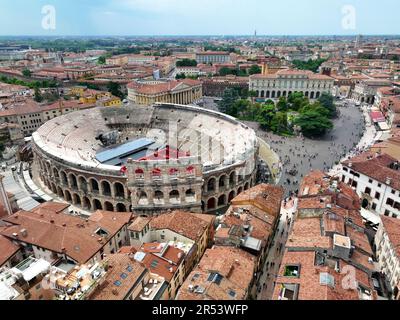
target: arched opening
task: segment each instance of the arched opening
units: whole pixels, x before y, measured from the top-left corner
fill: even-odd
[[[286,91],[283,91],[283,95],[282,93],[283,97],[286,97],[287,93]]]
[[[228,196],[228,202],[230,202],[233,198],[234,200],[235,194],[235,192],[233,191],[231,191]]]
[[[114,184],[114,188],[115,196],[120,198],[124,198],[125,196],[125,189],[123,185],[122,184],[122,183],[117,182]]]
[[[317,100],[320,96],[320,92],[317,92],[316,94],[316,98]]]
[[[57,194],[57,188],[55,184],[53,182],[51,185],[51,191],[55,194]]]
[[[67,202],[71,202],[72,200],[70,192],[67,190],[65,190],[64,193],[64,198]]]
[[[190,190],[187,190],[185,194],[185,198],[187,202],[195,202],[196,200],[196,195],[193,189],[188,189]]]
[[[208,180],[207,187],[208,192],[210,192],[215,191],[216,187],[216,180],[215,178],[211,178]]]
[[[93,202],[93,208],[96,210],[102,210],[103,208],[101,203],[98,199],[94,199]]]
[[[78,188],[76,176],[74,174],[70,173],[69,176],[70,187],[73,189],[77,189]]]
[[[53,174],[56,179],[59,179],[59,173],[57,169],[55,168],[53,168]]]
[[[239,187],[237,193],[237,195],[241,194],[243,190],[243,188],[241,187]]]
[[[67,180],[67,176],[64,171],[61,171],[61,184],[66,185],[68,184]]]
[[[271,98],[275,98],[275,91],[272,91],[271,96]]]
[[[264,94],[265,94],[264,90],[261,90],[261,98],[264,98]]]
[[[244,190],[248,190],[249,188],[249,183],[247,182],[244,187]]]
[[[204,201],[201,201],[201,210],[204,212],[206,208],[205,209],[205,205]]]
[[[229,179],[229,184],[232,188],[235,184],[235,177],[236,175],[234,171],[230,174]]]
[[[73,203],[76,205],[80,206],[82,205],[80,196],[77,194],[73,194]]]
[[[362,201],[362,208],[367,209],[369,207],[369,203],[368,199],[365,199],[365,197]]]
[[[88,191],[87,182],[86,178],[81,176],[80,176],[78,180],[79,182],[79,186],[80,190],[85,191],[83,192],[87,192]]]
[[[225,195],[221,195],[218,199],[218,206],[222,206],[226,205],[226,197]]]
[[[210,198],[209,200],[208,198],[207,205],[207,210],[212,210],[216,208],[216,202],[215,198]]]
[[[99,185],[97,181],[98,180],[92,179],[90,179],[90,183],[92,191],[92,192],[97,193],[99,193]]]
[[[104,203],[104,207],[106,211],[114,211],[114,207],[113,204],[107,201]]]
[[[148,201],[147,193],[143,191],[139,191],[138,194],[138,204],[141,205],[148,205],[149,202]]]
[[[136,179],[143,179],[144,177],[144,173],[143,169],[139,168],[135,170],[135,175]]]
[[[259,93],[260,94],[258,90],[256,90],[256,96],[259,97]]]
[[[57,194],[60,198],[64,198],[64,194],[62,189],[60,188],[62,187],[57,187]]]
[[[87,197],[83,197],[83,208],[87,210],[91,210],[91,205],[90,201]]]
[[[310,99],[314,99],[314,92],[311,92],[310,97]]]
[[[116,206],[116,211],[119,212],[127,212],[126,207],[123,203],[118,203]]]
[[[224,188],[226,185],[226,181],[227,177],[224,175],[220,177],[219,180],[219,188]]]
[[[158,205],[164,204],[164,193],[162,191],[158,190],[157,189],[154,193],[154,203],[156,204],[160,204]]]
[[[169,195],[170,201],[173,205],[174,204],[180,203],[180,195],[178,190],[172,190]]]
[[[109,182],[107,181],[103,181],[101,182],[102,190],[102,195],[107,196],[111,196],[111,187]]]
[[[309,92],[307,90],[305,93],[305,97],[309,98],[307,97],[309,97]]]
[[[281,91],[278,91],[277,93],[277,97],[278,99],[281,95]]]

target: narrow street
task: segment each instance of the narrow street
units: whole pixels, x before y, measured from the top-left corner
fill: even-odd
[[[278,274],[285,248],[285,245],[293,223],[294,217],[297,207],[297,198],[293,198],[285,204],[285,200],[282,204],[281,211],[281,217],[279,222],[277,231],[273,240],[271,248],[270,248],[259,284],[259,289],[257,295],[257,300],[271,300],[272,298],[274,287],[274,283]]]

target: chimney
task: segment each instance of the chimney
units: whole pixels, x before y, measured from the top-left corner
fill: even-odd
[[[21,228],[20,233],[22,236],[23,237],[27,237],[27,230],[26,229],[22,229]]]
[[[391,185],[392,179],[388,177],[386,179],[386,183],[387,185]]]

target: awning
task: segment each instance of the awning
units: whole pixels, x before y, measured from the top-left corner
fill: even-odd
[[[370,113],[370,116],[373,122],[385,122],[386,120],[382,113],[378,111],[375,111]]]

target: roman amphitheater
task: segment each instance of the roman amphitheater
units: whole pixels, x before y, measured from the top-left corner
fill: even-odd
[[[257,164],[259,148],[258,140],[254,131],[233,118],[220,113],[196,107],[171,104],[158,104],[151,106],[104,107],[75,112],[50,120],[37,130],[32,137],[34,157],[34,179],[42,184],[48,191],[74,205],[88,211],[99,209],[121,212],[132,210],[144,214],[152,214],[171,209],[180,209],[198,212],[213,212],[227,206],[231,199],[256,183]]]

